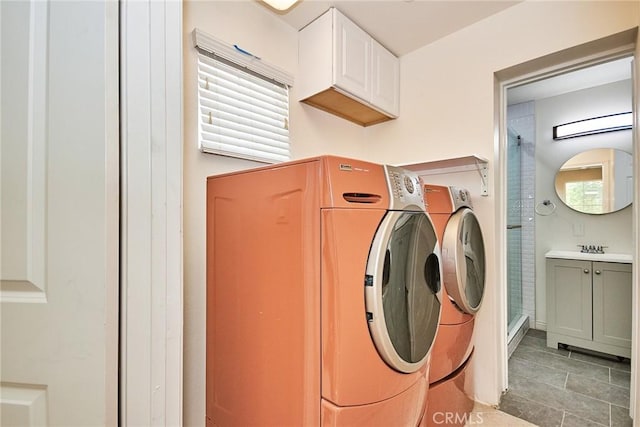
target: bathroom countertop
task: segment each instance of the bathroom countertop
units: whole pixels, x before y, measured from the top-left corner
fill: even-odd
[[[593,261],[624,263],[632,263],[632,257],[630,254],[608,253],[601,254],[593,253],[585,253],[577,251],[571,251],[551,250],[545,254],[545,258],[564,259],[584,260]]]

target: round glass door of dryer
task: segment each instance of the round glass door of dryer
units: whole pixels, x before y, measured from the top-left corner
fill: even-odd
[[[445,288],[449,296],[458,307],[463,311],[470,314],[475,314],[481,306],[484,293],[486,264],[484,244],[481,229],[477,218],[472,210],[468,208],[464,208],[455,212],[450,218],[446,226],[442,244],[442,253],[444,281]]]
[[[398,371],[408,373],[415,372],[424,365],[435,338],[441,311],[441,273],[439,248],[435,231],[430,219],[424,211],[389,211],[382,220],[372,244],[368,259],[365,278],[365,299],[367,320],[371,336],[376,347],[383,360],[392,368]]]

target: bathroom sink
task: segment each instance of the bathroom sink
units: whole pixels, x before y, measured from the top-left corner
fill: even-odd
[[[588,253],[577,251],[573,251],[551,250],[545,254],[545,258],[564,259],[582,260],[621,263],[632,263],[632,257],[630,254],[610,253],[599,254],[597,253]]]

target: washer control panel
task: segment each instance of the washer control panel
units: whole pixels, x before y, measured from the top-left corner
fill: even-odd
[[[385,165],[385,172],[387,177],[387,181],[391,198],[391,204],[390,209],[401,209],[414,204],[424,210],[424,203],[421,180],[417,173],[398,167]]]

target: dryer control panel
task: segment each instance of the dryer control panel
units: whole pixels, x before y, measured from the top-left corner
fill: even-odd
[[[417,173],[398,167],[386,165],[384,167],[391,199],[390,209],[395,210],[399,210],[404,209],[410,206],[415,206],[425,211],[423,192],[423,185],[421,180]]]
[[[465,207],[472,208],[470,192],[466,189],[453,186],[449,186],[453,207],[454,212],[461,208],[461,207]]]

